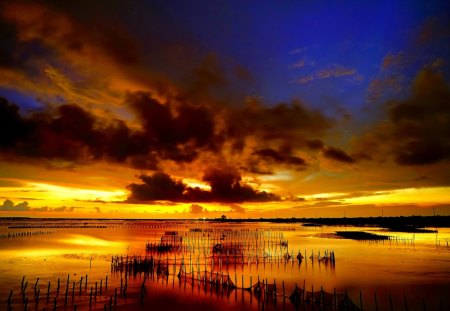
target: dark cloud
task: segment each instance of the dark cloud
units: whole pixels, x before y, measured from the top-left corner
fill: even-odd
[[[13,24],[9,23],[2,19],[0,19],[0,38],[2,38],[2,44],[0,44],[0,68],[13,69],[26,72],[28,74],[32,77],[39,74],[38,60],[54,56],[54,52],[42,42],[34,39],[24,40],[20,39],[17,27]]]
[[[436,16],[429,17],[422,25],[417,38],[417,44],[422,45],[433,43],[433,41],[437,41],[446,42],[450,36],[450,16],[447,10]]]
[[[450,159],[450,91],[442,75],[432,71],[428,67],[419,72],[413,83],[411,95],[404,100],[392,100],[386,104],[388,116],[388,120],[373,128],[359,141],[359,149],[370,156],[382,156],[386,153],[392,155],[397,163],[401,165],[424,165]]]
[[[15,105],[9,102],[4,98],[0,97],[0,148],[9,148],[14,146],[16,141],[25,137],[29,134],[30,130],[30,126],[22,118],[19,113],[19,108]]]
[[[29,209],[30,211],[37,212],[72,212],[77,208],[75,207],[69,207],[63,206],[59,207],[51,208],[47,206],[43,206],[43,207]]]
[[[314,139],[312,140],[306,140],[306,146],[310,149],[315,150],[319,150],[323,148],[324,147],[324,143],[320,140],[318,139]]]
[[[254,152],[253,153],[253,154],[258,156],[261,158],[281,164],[285,164],[297,166],[306,166],[307,164],[305,160],[299,157],[286,155],[288,156],[283,155],[275,150],[270,148],[265,148],[267,149],[261,149]]]
[[[341,162],[350,163],[354,163],[355,161],[353,158],[344,151],[340,149],[333,147],[331,147],[327,146],[322,149],[323,155],[327,158],[335,160]]]
[[[200,205],[196,204],[192,204],[189,208],[189,212],[193,214],[200,214],[206,212],[208,212],[207,209]]]
[[[146,175],[142,175],[139,177],[143,183],[139,184],[134,183],[130,184],[127,188],[131,191],[131,195],[129,198],[130,201],[153,201],[158,200],[181,201],[184,199],[183,194],[187,187],[185,184],[180,181],[176,181],[166,174],[161,172],[157,172],[150,176]]]
[[[333,125],[333,120],[326,117],[320,112],[312,109],[306,108],[300,101],[294,101],[290,104],[283,103],[270,107],[265,106],[260,102],[256,100],[249,100],[245,107],[232,110],[229,114],[227,120],[227,136],[234,141],[235,149],[239,150],[245,147],[245,137],[252,136],[258,137],[262,141],[278,141],[284,144],[289,144],[293,141],[306,139],[311,135],[321,135]]]
[[[128,199],[129,202],[164,200],[178,202],[224,202],[237,203],[247,201],[274,201],[279,200],[279,196],[263,191],[258,191],[241,182],[241,177],[237,170],[232,168],[225,169],[210,169],[206,171],[203,180],[210,184],[211,190],[207,190],[189,187],[181,181],[173,179],[168,175],[161,172],[157,172],[151,176],[143,175],[139,177],[143,183],[132,183],[127,187],[131,193]]]
[[[143,129],[142,135],[149,146],[153,149],[157,150],[161,157],[183,162],[190,162],[196,157],[200,148],[213,149],[217,141],[214,133],[215,129],[214,119],[212,114],[207,108],[183,103],[176,106],[169,103],[163,104],[152,98],[150,94],[141,92],[137,92],[129,95],[126,101],[140,119]]]
[[[49,51],[50,47],[54,46],[61,50],[78,53],[88,56],[93,51],[92,48],[100,49],[107,52],[107,55],[116,62],[126,65],[134,64],[138,62],[139,58],[136,42],[117,18],[114,23],[109,20],[103,18],[98,13],[107,11],[102,8],[101,11],[97,10],[84,11],[84,13],[93,14],[92,18],[83,18],[73,10],[59,10],[63,7],[54,7],[35,3],[18,2],[4,7],[3,13],[5,20],[9,22],[12,27],[22,34],[22,39],[14,42],[15,46],[20,49],[22,45],[32,49],[27,52],[37,50],[32,46],[38,44]],[[27,14],[21,13],[27,9]]]
[[[30,208],[28,202],[25,201],[21,203],[13,204],[15,203],[8,199],[4,201],[4,202],[0,207],[0,211],[26,211],[30,210]]]
[[[211,187],[211,194],[214,201],[223,202],[233,202],[256,201],[271,201],[278,200],[278,197],[270,193],[257,191],[247,185],[241,183],[241,177],[239,173],[236,169],[229,167],[225,168],[213,168],[206,171],[203,180],[209,183]]]
[[[237,204],[229,204],[231,205],[227,205],[230,207],[231,211],[232,212],[241,213],[245,213],[245,208],[244,208],[241,206]]]
[[[106,121],[97,118],[87,111],[77,105],[62,105],[53,110],[22,116],[19,112],[19,108],[5,99],[0,97],[0,152],[3,156],[54,159],[61,159],[74,162],[83,162],[101,159],[123,162],[133,156],[144,156],[148,151],[148,146],[140,133],[131,131],[121,120]]]
[[[205,108],[188,105],[182,105],[173,113],[168,105],[162,105],[147,94],[137,93],[129,96],[127,103],[131,105],[140,119],[142,130],[133,130],[122,120],[107,120],[101,119],[79,106],[66,104],[50,110],[25,116],[21,115],[18,107],[4,98],[0,98],[0,152],[9,152],[15,155],[33,158],[62,159],[69,161],[76,162],[104,159],[119,162],[128,163],[138,168],[157,169],[157,158],[171,159],[176,161],[189,162],[193,160],[202,149],[214,150],[219,139],[215,139],[213,118],[211,113]]]

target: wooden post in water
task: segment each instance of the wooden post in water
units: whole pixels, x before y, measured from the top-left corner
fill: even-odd
[[[72,297],[72,303],[74,300],[74,296],[76,283],[74,282],[73,282]]]
[[[360,291],[359,295],[360,293],[360,310],[363,311],[363,303],[362,296],[362,292]]]
[[[378,311],[378,307],[377,298],[376,291],[374,294],[375,309],[377,311]]]
[[[12,306],[11,308],[12,302],[12,298],[13,290],[10,290],[10,293],[8,299],[8,310],[11,310]]]
[[[108,275],[106,275],[105,284],[105,292],[107,290],[108,282]]]
[[[347,310],[348,304],[348,299],[347,290],[345,290],[345,294],[344,305],[344,310]]]
[[[36,297],[36,307],[39,303],[40,293],[40,289],[38,289]]]
[[[39,277],[38,277],[35,284],[34,288],[34,292],[36,296],[37,290],[37,286],[39,281]]]
[[[91,307],[92,302],[92,298],[93,288],[91,285],[90,294],[89,304]]]
[[[337,310],[338,304],[337,297],[336,288],[334,288],[334,310]]]
[[[21,290],[23,291],[24,284],[25,278],[25,276],[23,276],[21,284]]]
[[[56,295],[58,296],[59,295],[60,285],[60,280],[58,277],[57,290]]]
[[[53,306],[53,311],[56,311],[57,307],[57,300],[55,296]]]
[[[67,306],[68,292],[68,286],[66,286],[65,299],[64,304],[65,308]]]
[[[389,298],[390,310],[393,311],[393,306],[391,294],[389,292]]]
[[[25,301],[25,295],[26,289],[28,282],[25,282],[25,283],[22,290],[22,300],[24,304]]]
[[[47,295],[46,299],[47,305],[49,301],[50,287],[51,285],[49,280],[48,284]]]
[[[405,311],[408,311],[408,307],[407,302],[406,295],[405,293],[404,298]]]
[[[303,300],[305,303],[306,299],[306,281],[304,278],[303,291]]]

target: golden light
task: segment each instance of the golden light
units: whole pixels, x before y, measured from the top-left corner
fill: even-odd
[[[123,243],[119,242],[115,242],[89,236],[83,235],[72,235],[68,238],[64,239],[60,239],[59,241],[66,244],[77,245],[89,246],[110,247],[119,247],[123,245]]]
[[[58,186],[44,183],[29,183],[27,188],[32,192],[36,193],[40,193],[42,199],[59,200],[78,200],[93,201],[98,200],[108,202],[121,201],[125,199],[127,194],[124,190],[109,190],[87,189]]]
[[[450,187],[428,187],[426,188],[410,188],[393,190],[385,192],[375,192],[371,195],[358,197],[345,199],[342,200],[347,203],[358,204],[387,204],[396,203],[409,204],[407,203],[416,204],[427,204],[450,203]]]

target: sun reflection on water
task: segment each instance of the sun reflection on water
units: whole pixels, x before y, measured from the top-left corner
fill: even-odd
[[[67,238],[61,239],[58,241],[67,244],[75,245],[88,246],[110,247],[121,247],[126,244],[122,243],[124,242],[116,241],[111,241],[103,239],[85,235],[72,234],[74,235],[71,235]]]

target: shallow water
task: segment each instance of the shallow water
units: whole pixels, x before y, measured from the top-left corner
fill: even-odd
[[[296,285],[309,291],[324,291],[330,293],[346,293],[360,307],[360,292],[364,310],[375,310],[375,293],[378,310],[389,309],[391,302],[394,310],[405,309],[405,300],[408,310],[422,310],[424,302],[427,310],[450,310],[450,250],[446,241],[450,240],[450,228],[439,228],[439,234],[382,232],[380,228],[331,227],[305,227],[299,224],[181,222],[139,221],[41,221],[33,220],[16,222],[1,220],[0,225],[0,235],[15,232],[40,232],[45,234],[0,239],[0,293],[2,308],[6,306],[9,293],[13,289],[12,308],[23,310],[21,283],[23,276],[28,284],[25,292],[30,307],[52,309],[55,296],[58,310],[64,306],[67,278],[69,274],[67,308],[75,304],[79,309],[104,309],[105,303],[108,308],[115,289],[119,290],[115,309],[132,310],[150,306],[154,309],[174,310],[179,308],[196,310],[261,309],[264,302],[265,309],[294,310],[295,306],[287,299],[273,298],[262,301],[248,291],[236,289],[229,292],[190,280],[186,282],[176,276],[180,268],[180,260],[183,255],[187,271],[219,271],[230,275],[230,279],[239,287],[247,287],[259,280],[267,280],[268,284],[276,283],[279,294],[284,281],[286,296],[290,295]],[[219,230],[231,237],[231,232],[246,234],[250,232],[259,232],[274,241],[279,237],[288,241],[288,250],[295,255],[300,251],[306,257],[300,264],[295,260],[286,261],[281,259],[248,263],[211,264],[209,257],[212,246],[218,242],[207,236]],[[166,231],[176,231],[183,239],[183,243],[198,250],[183,254],[161,254],[160,259],[173,261],[175,255],[178,259],[175,268],[170,264],[168,278],[159,278],[155,275],[144,282],[147,295],[141,300],[141,286],[144,280],[142,273],[128,279],[127,299],[120,295],[120,281],[124,282],[124,273],[111,273],[111,256],[120,255],[146,255],[146,242],[159,242]],[[398,237],[398,241],[364,242],[334,238],[333,232],[345,230],[363,230]],[[335,265],[308,259],[312,253],[317,257],[319,250],[322,257],[326,250],[334,251],[336,259]],[[90,287],[100,286],[100,279],[103,284],[102,295],[98,292],[89,308]],[[80,292],[79,279],[88,275],[88,287],[83,283]],[[59,277],[61,285],[60,294],[56,296],[56,285]],[[36,291],[40,290],[38,306],[34,289],[38,277]],[[262,245],[266,251],[275,251],[272,245]],[[46,299],[49,280],[51,284],[48,305]],[[108,289],[103,288],[108,275]],[[201,232],[189,232],[195,228]],[[198,246],[204,247],[199,254]],[[193,262],[189,266],[189,256]],[[305,305],[307,309],[313,306]]]

